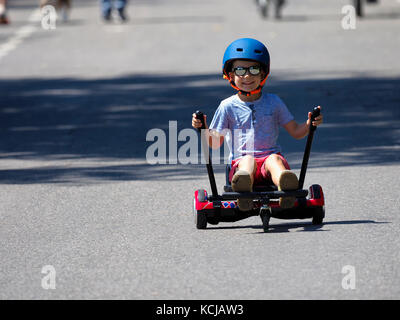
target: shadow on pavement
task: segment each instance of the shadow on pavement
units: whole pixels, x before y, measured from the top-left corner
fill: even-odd
[[[391,222],[378,222],[371,220],[349,220],[347,221],[329,221],[325,222],[321,225],[314,225],[310,222],[304,223],[295,223],[281,224],[277,225],[271,224],[269,232],[273,233],[284,232],[290,232],[291,228],[292,229],[304,228],[295,231],[299,232],[322,231],[331,231],[323,229],[324,226],[331,225],[347,225],[370,224],[385,224]],[[262,226],[259,227],[262,228]]]
[[[80,177],[101,180],[150,180],[168,177],[179,179],[192,175],[193,165],[150,165],[146,163],[146,150],[154,141],[145,141],[148,130],[159,128],[165,132],[168,144],[169,121],[177,121],[177,131],[191,127],[191,114],[198,109],[204,111],[210,120],[220,101],[234,92],[219,74],[169,75],[151,75],[137,74],[116,78],[87,80],[70,78],[50,79],[0,79],[1,98],[0,103],[0,160],[48,161],[47,166],[12,167],[8,170],[0,167],[0,183],[12,184],[65,182],[71,179],[79,182]],[[309,167],[398,164],[400,159],[400,78],[386,78],[362,77],[309,80],[291,80],[286,77],[273,75],[267,84],[265,90],[279,95],[287,104],[297,121],[302,122],[314,105],[322,105],[325,122],[316,132]],[[282,130],[279,142],[293,169],[300,167],[305,140],[295,140]],[[95,165],[85,165],[84,161],[97,161]],[[223,164],[215,170],[224,173]],[[186,141],[178,141],[178,150]],[[64,167],[65,160],[74,165]]]
[[[379,222],[371,220],[349,220],[345,221],[331,221],[325,222],[321,225],[314,225],[310,222],[297,222],[293,223],[277,224],[270,224],[269,229],[267,233],[284,233],[289,232],[293,229],[300,229],[295,231],[298,232],[323,231],[331,231],[329,230],[324,230],[323,227],[327,225],[347,225],[370,224],[385,224],[391,222]],[[236,226],[229,226],[207,227],[207,230],[228,229],[247,229],[249,228],[262,230],[263,228],[260,220],[260,225]],[[265,231],[260,231],[259,234],[265,234]]]

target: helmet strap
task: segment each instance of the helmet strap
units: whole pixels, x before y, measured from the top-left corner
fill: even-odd
[[[260,83],[260,84],[255,90],[248,92],[249,91],[244,91],[237,87],[235,83],[228,75],[224,74],[223,77],[223,78],[228,80],[233,88],[238,91],[239,94],[246,96],[250,96],[257,93],[261,92],[262,88],[264,85],[268,77],[268,73],[264,78]]]

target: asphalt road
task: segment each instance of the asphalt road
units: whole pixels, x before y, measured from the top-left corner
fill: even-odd
[[[44,30],[38,20],[36,0],[20,0],[10,6],[11,25],[0,27],[0,268],[0,299],[400,299],[399,199],[400,139],[400,33],[400,4],[393,0],[380,1],[379,5],[365,7],[365,18],[358,19],[354,30],[343,30],[341,9],[348,1],[289,0],[281,21],[262,19],[253,1],[232,0],[216,1],[171,0],[131,1],[128,8],[129,22],[105,24],[100,20],[98,0],[75,0],[69,23],[57,22],[55,30]],[[326,217],[322,226],[312,226],[311,221],[271,219],[271,232],[263,234],[260,219],[256,217],[199,230],[195,228],[192,213],[192,200],[195,189],[210,189],[204,166],[179,164],[150,165],[146,160],[146,151],[152,142],[146,141],[146,133],[155,128],[162,129],[168,139],[170,121],[177,121],[178,132],[189,127],[192,112],[199,108],[211,117],[220,101],[231,94],[232,90],[220,74],[223,51],[230,42],[241,36],[255,37],[268,45],[271,55],[271,75],[264,90],[280,95],[299,122],[305,120],[307,111],[317,104],[323,107],[325,122],[316,132],[305,185],[317,183],[323,186],[326,199]],[[295,141],[282,131],[280,139],[284,152],[295,172],[299,171],[305,140]],[[224,168],[222,164],[215,168],[219,189],[224,185]],[[54,283],[44,267],[51,265],[55,274]],[[342,286],[353,275],[352,287]]]

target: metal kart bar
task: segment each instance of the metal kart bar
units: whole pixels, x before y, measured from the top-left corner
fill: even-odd
[[[311,124],[310,127],[309,133],[307,139],[306,145],[304,153],[303,158],[300,175],[299,180],[299,188],[302,189],[304,185],[304,182],[308,164],[309,157],[310,155],[312,142],[313,140],[314,132],[316,131],[317,127],[316,127]],[[315,118],[319,116],[320,114],[320,109],[317,107],[315,107],[312,112],[311,121],[311,122],[315,120]]]
[[[203,152],[204,156],[208,162],[206,164],[208,174],[211,188],[213,197],[216,198],[218,197],[218,193],[214,174],[211,160],[211,156],[209,151],[208,142],[204,139],[206,135],[200,135],[203,141],[202,142]],[[204,114],[200,111],[196,111],[195,113],[197,119],[201,120],[202,124],[202,128],[198,128],[198,132],[201,133],[201,129],[205,129],[205,127]],[[207,156],[208,154],[208,158],[207,160]]]

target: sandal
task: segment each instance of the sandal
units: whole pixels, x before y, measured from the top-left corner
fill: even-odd
[[[279,180],[278,190],[281,191],[286,191],[297,190],[298,186],[298,179],[296,175],[292,171],[288,170],[284,170],[281,174]],[[281,208],[285,209],[292,208],[294,205],[296,201],[296,197],[282,197],[280,198],[279,199],[279,204]]]
[[[231,181],[232,189],[235,192],[251,192],[252,190],[252,182],[250,174],[246,171],[242,170],[238,170],[233,176]],[[253,209],[253,199],[241,198],[237,200],[237,204],[240,210],[243,211],[248,211]]]

